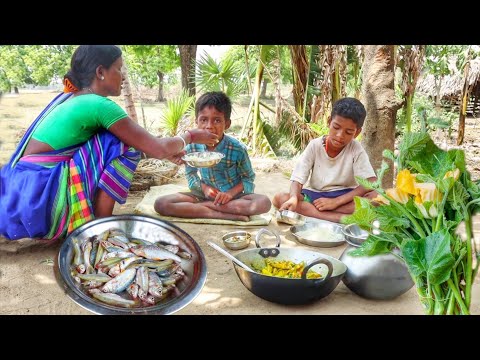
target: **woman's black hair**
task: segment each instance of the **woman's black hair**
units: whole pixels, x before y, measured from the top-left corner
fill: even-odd
[[[71,59],[71,67],[67,74],[63,77],[69,79],[79,90],[89,86],[96,75],[96,69],[100,65],[108,69],[122,54],[121,50],[118,46],[112,45],[80,45],[75,51]]]

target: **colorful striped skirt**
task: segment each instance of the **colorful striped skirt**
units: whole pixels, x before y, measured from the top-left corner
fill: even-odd
[[[78,227],[94,218],[94,201],[97,189],[101,189],[120,204],[125,203],[134,172],[140,158],[140,153],[133,148],[126,145],[105,129],[80,146],[38,154],[25,156],[2,167],[0,171],[0,234],[11,240],[23,238],[40,238],[54,240],[63,237]]]

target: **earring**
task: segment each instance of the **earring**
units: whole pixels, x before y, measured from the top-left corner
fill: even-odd
[[[101,80],[104,80],[104,76],[101,76]]]

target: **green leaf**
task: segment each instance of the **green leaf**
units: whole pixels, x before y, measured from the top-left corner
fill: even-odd
[[[425,238],[417,241],[407,241],[402,248],[402,254],[412,274],[417,277],[425,273],[428,280],[432,285],[437,285],[447,281],[449,277],[454,264],[454,259],[451,252],[450,245],[453,238],[447,230],[441,230],[441,231],[433,233]]]
[[[388,232],[391,232],[395,230],[395,228],[402,228],[408,229],[410,226],[410,222],[408,218],[399,210],[391,205],[384,205],[376,207],[375,210],[378,214],[377,218],[381,225],[381,229]]]
[[[421,243],[422,240],[411,240],[404,243],[402,249],[402,255],[408,267],[411,274],[415,277],[419,277],[426,272],[424,256],[423,247]]]
[[[364,241],[360,247],[350,252],[349,251],[349,255],[354,256],[371,256],[380,254],[389,253],[393,245],[391,242],[383,241],[373,237],[369,237],[368,239]]]
[[[378,188],[378,184],[377,183],[377,187],[375,182],[370,182],[369,180],[356,176],[355,177],[357,183],[363,187],[368,190],[374,190]]]
[[[393,152],[389,149],[384,149],[382,155],[383,157],[392,161],[393,162],[397,161],[396,160]]]
[[[451,253],[450,246],[453,239],[450,233],[443,229],[442,231],[434,233],[427,237],[425,243],[425,256],[427,267],[427,279],[434,285],[440,284],[448,280],[454,263],[454,259]]]
[[[381,168],[379,169],[377,169],[377,180],[373,185],[375,188],[376,189],[380,188],[382,183],[382,178],[383,180],[384,175],[388,170],[390,168],[387,162],[383,161],[382,160]]]
[[[406,133],[402,141],[399,145],[399,159],[401,164],[403,164],[408,160],[413,158],[417,155],[422,153],[426,146],[427,142],[431,141],[430,136],[426,133]]]
[[[353,214],[342,217],[342,224],[348,224],[355,223],[359,225],[360,227],[365,228],[370,228],[372,223],[376,218],[376,214],[374,208],[371,204],[369,200],[356,196],[354,199],[355,206],[355,210]]]
[[[465,206],[469,199],[469,194],[465,188],[461,183],[457,181],[454,185],[452,189],[449,193],[448,198],[449,205],[454,209],[458,211],[463,213],[463,208],[461,207]]]

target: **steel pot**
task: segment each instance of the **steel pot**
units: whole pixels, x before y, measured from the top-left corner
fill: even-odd
[[[349,289],[358,295],[370,299],[386,300],[392,299],[401,295],[410,289],[414,284],[407,267],[403,260],[397,256],[391,253],[371,256],[352,256],[348,254],[358,247],[349,245],[339,258],[348,268],[345,275],[342,280]]]
[[[247,270],[238,265],[233,263],[234,268],[242,284],[251,292],[255,295],[268,301],[283,304],[303,304],[315,301],[327,296],[335,289],[346,272],[347,268],[342,262],[335,258],[324,254],[313,251],[300,249],[286,248],[280,249],[280,239],[278,235],[266,229],[261,229],[257,234],[255,241],[257,248],[245,250],[235,255],[236,258],[249,266],[256,261],[262,260],[266,258],[274,258],[279,261],[286,260],[298,263],[303,261],[308,264],[304,269],[301,279],[294,279],[277,277],[265,275]],[[266,234],[274,235],[277,240],[276,247],[270,248],[262,248],[260,244],[260,237]],[[306,274],[309,269],[320,264],[322,264],[313,270],[322,274],[322,279],[307,279]]]

